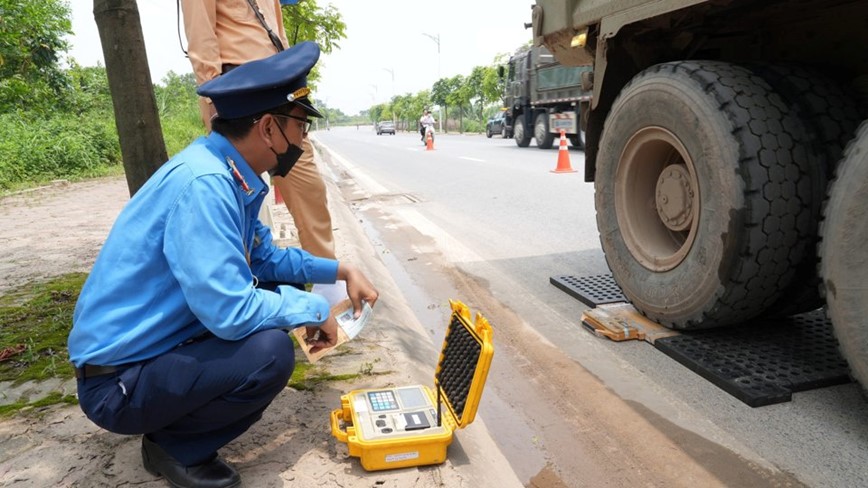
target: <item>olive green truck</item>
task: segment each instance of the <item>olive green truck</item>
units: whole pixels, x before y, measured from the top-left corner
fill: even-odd
[[[531,11],[534,45],[544,45],[563,65],[593,65],[591,109],[586,122],[585,180],[594,182],[597,225],[603,250],[614,279],[634,306],[648,317],[674,330],[728,326],[761,316],[790,315],[825,307],[853,376],[868,388],[868,125],[864,108],[868,90],[868,1],[820,0],[659,0],[537,0]]]

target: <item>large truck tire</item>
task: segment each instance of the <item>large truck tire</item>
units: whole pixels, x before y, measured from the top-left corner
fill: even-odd
[[[808,246],[814,190],[809,168],[818,162],[800,141],[807,140],[805,126],[768,84],[744,68],[727,63],[711,61],[686,61],[661,64],[642,71],[622,90],[607,117],[600,143],[595,182],[595,199],[598,227],[605,256],[614,278],[632,304],[649,318],[674,329],[698,329],[739,323],[759,315],[775,302],[793,279],[795,266],[803,260]]]
[[[821,289],[825,297],[828,316],[831,320],[844,357],[848,362],[853,376],[864,388],[868,390],[868,123],[863,123],[856,138],[847,149],[844,157],[837,169],[836,178],[831,182],[820,228],[820,273],[822,280]]]
[[[516,118],[514,128],[514,137],[516,144],[520,147],[528,147],[532,138],[532,134],[528,131],[525,125],[523,116]]]
[[[548,116],[546,113],[541,113],[537,115],[534,126],[534,135],[539,149],[551,149],[553,145],[554,135],[549,131]]]
[[[792,283],[783,293],[780,299],[767,310],[769,315],[788,316],[816,309],[824,305],[819,291],[818,256],[816,249],[816,227],[820,219],[821,203],[826,194],[827,182],[831,178],[848,142],[852,139],[862,119],[856,96],[847,92],[836,82],[819,73],[798,66],[763,64],[758,63],[747,66],[756,74],[762,77],[790,106],[801,119],[808,131],[807,145],[819,156],[819,164],[811,168],[811,177],[814,182],[813,198],[816,203],[811,215],[813,224],[811,230],[809,249],[813,249],[798,266]]]
[[[577,133],[568,136],[572,147],[582,150],[585,150],[585,134],[581,127],[586,127],[587,117],[587,112],[589,109],[589,104],[578,104],[576,108],[576,115],[577,121],[576,125]]]
[[[584,149],[584,134],[580,129],[578,134],[572,134],[568,136],[571,146],[577,149]]]

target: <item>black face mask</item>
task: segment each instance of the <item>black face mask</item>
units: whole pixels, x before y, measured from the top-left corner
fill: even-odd
[[[288,146],[286,151],[279,154],[272,148],[270,148],[277,158],[277,166],[267,172],[273,177],[276,176],[285,177],[305,151],[300,147],[290,143],[282,130],[278,128],[278,129],[286,141]]]

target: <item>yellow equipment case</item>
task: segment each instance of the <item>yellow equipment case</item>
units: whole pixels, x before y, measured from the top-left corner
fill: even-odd
[[[446,458],[447,447],[451,444],[454,430],[465,427],[474,420],[493,355],[492,330],[487,320],[478,312],[472,324],[470,311],[463,303],[450,300],[452,311],[434,378],[434,391],[423,385],[378,389],[355,390],[341,396],[341,407],[331,412],[331,430],[336,439],[347,444],[350,456],[359,457],[363,469],[372,471],[443,463]],[[446,412],[441,407],[445,404]]]

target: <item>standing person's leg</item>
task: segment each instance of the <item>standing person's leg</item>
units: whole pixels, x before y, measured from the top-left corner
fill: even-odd
[[[335,246],[331,218],[329,213],[325,183],[314,160],[313,147],[306,136],[303,141],[304,153],[285,178],[275,177],[273,182],[280,192],[297,228],[301,248],[316,256],[335,259]]]
[[[286,332],[279,330],[266,330],[237,341],[228,341],[212,337],[178,347],[161,356],[111,374],[79,379],[79,397],[81,407],[92,421],[110,431],[122,434],[144,434],[170,456],[186,467],[214,459],[216,451],[244,432],[259,419],[263,411],[285,387],[294,367],[294,350],[292,341]]]

